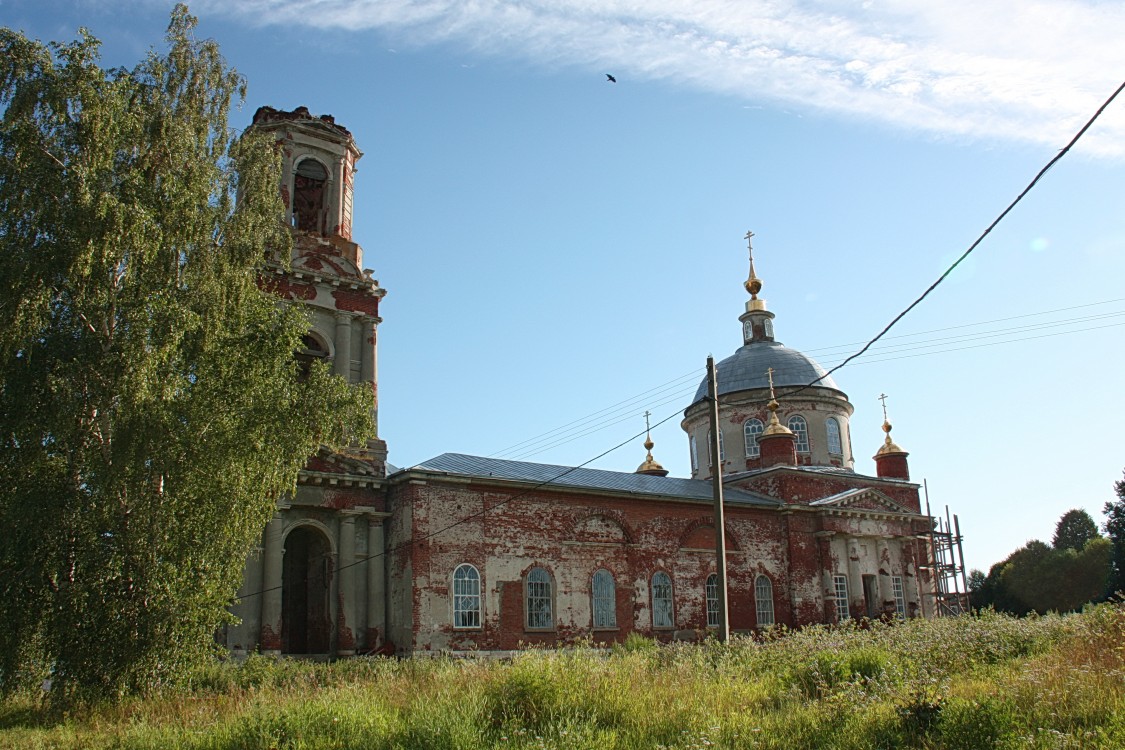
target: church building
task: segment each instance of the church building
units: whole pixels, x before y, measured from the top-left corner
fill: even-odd
[[[643,463],[633,473],[569,467],[446,453],[410,467],[388,471],[386,444],[379,438],[338,455],[322,450],[300,474],[295,493],[280,502],[247,566],[235,613],[242,621],[225,632],[232,651],[335,656],[363,653],[505,652],[530,644],[556,645],[582,639],[615,643],[634,633],[662,640],[705,638],[720,622],[707,381],[685,408],[682,424],[691,454],[691,478],[670,477],[654,458],[649,438]],[[935,616],[937,585],[933,571],[932,518],[921,510],[919,485],[910,481],[907,453],[891,440],[889,421],[874,456],[875,475],[856,473],[849,398],[814,360],[778,342],[751,256],[740,348],[718,364],[719,456],[724,493],[727,601],[731,631],[750,634],[780,623],[790,627],[854,618]],[[351,238],[353,179],[360,153],[350,133],[327,116],[262,107],[252,126],[276,137],[283,159],[282,194],[295,240],[290,260],[270,264],[266,287],[310,311],[310,329],[297,358],[328,360],[337,374],[377,390],[376,345],[382,287],[362,265],[362,250]]]

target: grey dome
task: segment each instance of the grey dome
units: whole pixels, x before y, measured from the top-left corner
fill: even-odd
[[[826,371],[810,357],[774,341],[756,341],[741,347],[731,356],[717,363],[716,370],[718,392],[719,396],[740,391],[770,387],[766,370],[773,368],[774,387],[797,387],[807,385],[817,378],[825,375]],[[692,405],[705,399],[708,391],[707,377],[704,377],[692,401]],[[817,383],[816,387],[839,390],[831,377],[825,377]]]

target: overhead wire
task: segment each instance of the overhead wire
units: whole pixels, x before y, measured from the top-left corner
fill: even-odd
[[[897,341],[870,350],[868,356],[878,359],[867,359],[856,364],[871,364],[1024,341],[1038,338],[1097,330],[1125,323],[1064,330],[1047,334],[992,341],[987,340],[1050,328],[1057,328],[1125,316],[1125,311],[1115,311],[1051,321],[928,339],[910,340],[927,334],[967,329],[1001,322],[1031,318],[1125,301],[1121,298],[950,326],[888,337]],[[655,409],[696,392],[703,367],[579,419],[515,444],[491,457],[507,457],[517,460],[537,455],[638,417],[638,403],[646,409]],[[807,353],[829,353],[854,344],[843,344],[803,351]],[[791,368],[778,368],[774,374],[781,379],[797,371]],[[643,401],[643,396],[660,392],[661,398],[656,401]],[[782,390],[780,395],[791,395],[794,391]],[[975,341],[986,341],[979,344],[970,344]]]
[[[896,316],[873,338],[864,344],[862,348],[811,382],[785,395],[790,396],[812,387],[864,354],[881,339],[903,318],[928,296],[976,249],[991,232],[1055,164],[1074,146],[1125,87],[1125,82],[1121,83],[1063,149],[1046,164],[1020,193],[961,255],[917,298]],[[422,537],[409,539],[391,549],[378,552],[341,566],[336,570],[344,570],[429,539],[527,495],[542,487],[555,482],[569,474],[594,462],[629,443],[680,414],[679,408],[643,432],[634,435],[581,464],[568,468],[559,474],[513,496],[455,521]],[[243,595],[236,598],[243,600],[285,588],[283,584]],[[1043,334],[1032,338],[1046,337],[1054,334]],[[995,342],[979,346],[995,345]]]
[[[845,366],[865,353],[868,349],[882,338],[903,318],[927,297],[975,250],[992,231],[1022,200],[1051,168],[1062,159],[1092,126],[1105,110],[1125,88],[1125,81],[1123,81],[1062,149],[1045,165],[1007,207],[992,221],[975,241],[917,298],[898,314],[873,338],[860,349],[824,374],[799,389],[788,394],[791,395],[811,387]]]

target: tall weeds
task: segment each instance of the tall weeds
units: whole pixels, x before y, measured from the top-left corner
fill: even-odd
[[[1114,748],[1125,747],[1125,608],[1105,604],[1078,615],[1017,619],[992,613],[954,619],[805,628],[798,632],[771,631],[763,639],[662,645],[636,637],[610,651],[585,647],[527,651],[508,661],[432,659],[357,659],[326,665],[252,657],[242,664],[216,663],[193,675],[190,689],[113,707],[90,707],[70,716],[49,716],[43,700],[29,694],[0,707],[0,748],[78,748],[226,750],[476,748],[619,748]]]

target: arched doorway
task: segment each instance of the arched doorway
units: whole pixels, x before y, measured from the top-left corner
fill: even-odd
[[[282,613],[282,652],[289,654],[321,654],[330,652],[331,616],[329,607],[332,570],[332,557],[329,542],[322,532],[312,526],[300,526],[292,531],[285,540],[283,563]]]

